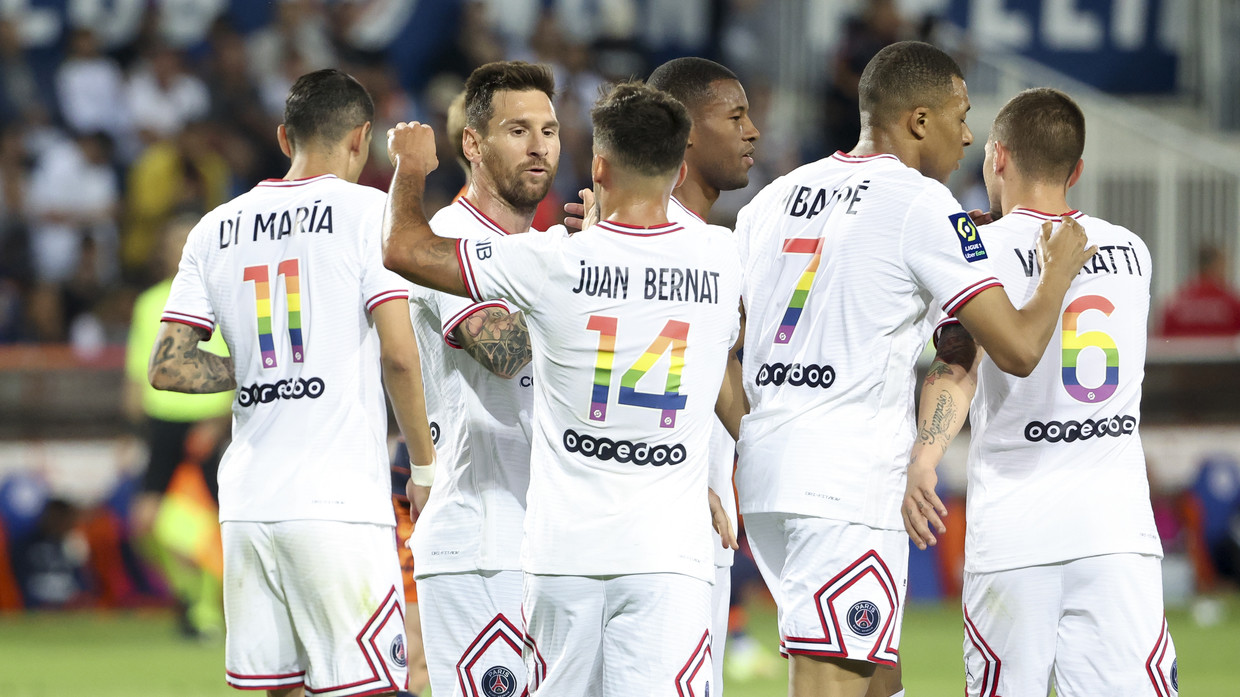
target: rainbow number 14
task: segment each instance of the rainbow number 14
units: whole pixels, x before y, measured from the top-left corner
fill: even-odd
[[[684,357],[689,323],[670,319],[643,353],[622,376],[617,403],[628,405],[661,410],[659,426],[663,428],[674,428],[676,419],[676,412],[685,407],[686,397],[679,392],[685,361]],[[618,323],[615,317],[591,315],[587,323],[587,329],[600,334],[596,359],[589,417],[593,421],[606,421],[610,394]],[[670,351],[670,363],[663,393],[641,392],[636,387],[639,380],[648,373],[663,354]]]
[[[277,367],[277,362],[272,325],[270,270],[268,265],[257,265],[243,268],[243,282],[254,282],[257,326],[262,367],[266,369]],[[285,277],[285,291],[287,303],[287,319],[288,333],[292,347],[293,363],[304,363],[304,350],[301,320],[301,301],[299,277],[299,260],[295,258],[278,262],[275,275]]]

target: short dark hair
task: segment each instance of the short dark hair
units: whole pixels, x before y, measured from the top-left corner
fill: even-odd
[[[875,124],[885,124],[893,117],[920,106],[938,106],[951,94],[953,77],[963,78],[963,73],[954,59],[938,48],[925,42],[903,41],[888,46],[879,51],[867,64],[860,78],[858,89],[860,112],[869,115]]]
[[[1081,109],[1067,94],[1053,88],[1032,88],[1019,93],[1003,106],[996,117],[991,130],[990,139],[1001,143],[1010,153],[1018,169],[1026,176],[1040,180],[1066,181],[1070,177],[1083,153],[1085,141],[1085,118]]]
[[[650,87],[667,92],[691,110],[697,109],[710,94],[713,83],[722,80],[738,80],[737,76],[728,68],[716,62],[701,57],[684,57],[671,60],[661,65],[652,72],[646,83]]]
[[[691,120],[685,107],[671,95],[638,82],[627,82],[616,85],[597,101],[591,112],[595,145],[606,153],[609,159],[642,175],[651,176],[666,174],[677,169],[683,161],[691,124]]]
[[[324,69],[302,75],[293,85],[286,100],[284,115],[284,124],[289,142],[296,146],[316,141],[322,144],[334,144],[352,129],[372,121],[374,117],[374,105],[369,93],[355,78],[337,69]]]
[[[465,125],[483,134],[494,113],[493,98],[495,93],[501,91],[541,91],[550,99],[554,99],[555,89],[554,75],[550,67],[544,64],[533,64],[521,61],[499,61],[481,65],[471,73],[465,84],[465,104],[466,114]]]

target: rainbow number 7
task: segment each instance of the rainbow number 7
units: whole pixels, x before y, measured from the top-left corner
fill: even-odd
[[[271,291],[268,265],[257,265],[243,268],[243,282],[254,282],[258,338],[263,369],[278,367],[277,363],[272,326]],[[295,258],[282,261],[277,265],[277,276],[285,276],[285,291],[287,303],[288,333],[292,347],[293,363],[304,363],[304,349],[301,322],[301,308],[299,274],[299,260]]]
[[[820,263],[822,249],[824,244],[824,238],[793,238],[785,240],[782,250],[785,254],[812,254],[808,265],[800,277],[795,288],[775,337],[775,344],[787,344],[791,339],[801,315]]]
[[[622,376],[618,400],[621,404],[661,410],[660,428],[671,428],[675,426],[676,412],[685,407],[687,396],[679,394],[689,323],[670,319],[644,352]],[[591,315],[586,329],[600,333],[589,417],[591,421],[605,421],[611,386],[618,322],[616,317]],[[670,363],[664,393],[640,392],[636,387],[638,382],[670,348]]]

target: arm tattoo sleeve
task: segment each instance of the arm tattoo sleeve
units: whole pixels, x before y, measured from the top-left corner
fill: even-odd
[[[479,310],[462,321],[453,332],[457,342],[476,360],[491,372],[501,377],[512,378],[533,359],[524,314],[519,312],[510,314],[501,308],[492,307]]]
[[[954,397],[946,392],[942,392],[938,397],[933,414],[928,420],[923,420],[919,427],[918,440],[926,446],[936,445],[945,452],[952,438],[952,424],[956,416],[957,408]]]
[[[186,393],[210,393],[226,391],[236,387],[232,357],[224,357],[199,349],[198,342],[205,338],[203,330],[178,323],[165,323],[151,357],[149,366],[148,375],[153,385],[160,389]]]

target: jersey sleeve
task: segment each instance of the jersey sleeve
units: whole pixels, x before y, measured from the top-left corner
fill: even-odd
[[[442,326],[442,335],[445,342],[448,346],[458,349],[463,348],[453,335],[457,327],[469,317],[478,311],[493,308],[499,308],[510,314],[521,311],[504,299],[495,299],[476,301],[465,297],[441,293],[438,304]]]
[[[213,333],[216,320],[215,311],[210,301],[203,269],[203,240],[207,239],[201,221],[192,231],[184,248],[177,272],[173,280],[169,296],[161,316],[161,321],[182,323],[205,330],[209,335]]]
[[[411,292],[411,283],[399,275],[385,268],[383,264],[380,237],[382,233],[381,220],[377,218],[369,218],[363,232],[363,252],[362,295],[367,312],[373,312],[379,305],[392,300],[409,300]]]
[[[457,251],[462,277],[471,298],[477,302],[498,298],[507,300],[514,309],[527,310],[535,304],[547,279],[546,267],[549,259],[554,258],[561,242],[566,239],[551,230],[494,239],[459,240]]]
[[[901,247],[905,263],[918,283],[929,291],[941,311],[950,318],[972,298],[986,289],[1003,286],[995,274],[979,229],[944,188],[931,188],[920,194],[910,207],[905,223]]]

